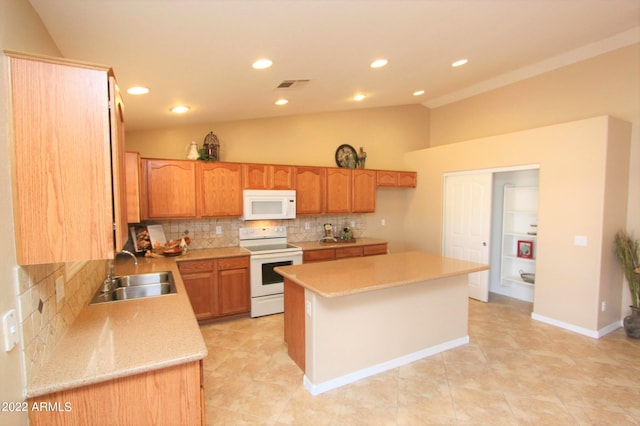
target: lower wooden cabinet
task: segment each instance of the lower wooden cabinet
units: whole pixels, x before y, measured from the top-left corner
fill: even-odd
[[[220,316],[245,313],[250,311],[249,259],[248,257],[235,257],[237,258],[218,259],[217,277],[218,285],[218,312]]]
[[[202,321],[232,315],[250,312],[249,261],[248,255],[239,257],[184,261],[178,262],[178,267],[197,320]]]
[[[198,260],[178,262],[179,270],[197,320],[204,320],[212,318],[219,315],[217,303],[214,303],[215,299],[214,294],[216,290],[215,261],[212,259],[208,260]]]
[[[308,263],[326,261],[354,257],[367,256],[385,254],[387,253],[387,243],[377,244],[363,245],[343,247],[322,249],[308,250],[303,250],[303,263]]]
[[[187,363],[72,389],[57,392],[28,400],[29,406],[46,407],[41,410],[29,410],[30,425],[60,426],[65,425],[155,425],[159,424],[174,425],[205,425],[205,412],[202,361],[195,361]]]

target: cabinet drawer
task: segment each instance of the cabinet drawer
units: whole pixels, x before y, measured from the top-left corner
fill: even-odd
[[[214,261],[212,258],[207,260],[187,261],[182,261],[178,262],[178,267],[181,274],[197,273],[206,272],[210,272],[214,270]]]
[[[321,249],[317,250],[305,251],[303,253],[303,263],[315,262],[320,261],[335,260],[335,249]]]
[[[377,245],[372,245],[364,246],[363,248],[364,256],[376,255],[383,254],[387,254],[388,249],[387,248],[387,244],[375,244]]]
[[[224,258],[218,259],[218,270],[225,270],[245,268],[249,267],[249,256],[242,256],[244,257]]]
[[[336,259],[352,257],[359,257],[363,255],[363,250],[362,246],[358,246],[356,247],[351,247],[339,248],[335,249],[335,257]]]

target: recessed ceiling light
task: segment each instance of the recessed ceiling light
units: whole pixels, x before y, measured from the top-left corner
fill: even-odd
[[[466,64],[469,61],[466,59],[461,59],[456,61],[451,64],[452,67],[458,67]]]
[[[185,112],[189,111],[190,107],[186,106],[176,106],[171,109],[172,112],[179,114],[185,113]]]
[[[255,61],[251,66],[255,69],[265,69],[270,67],[273,63],[271,60],[265,58]]]
[[[132,87],[128,89],[127,88],[127,93],[131,94],[132,95],[140,95],[147,94],[149,91],[149,89],[145,87],[139,86],[135,86],[137,87]]]
[[[362,101],[366,96],[362,94],[357,94],[359,95],[355,95],[353,98],[354,101]]]
[[[276,105],[286,105],[289,101],[286,99],[280,99],[275,102]]]
[[[424,94],[426,92],[423,90],[419,90],[414,92],[413,91],[413,96],[420,96]]]
[[[383,59],[378,59],[373,62],[370,65],[371,68],[379,68],[384,66],[387,65],[388,61],[389,60]]]

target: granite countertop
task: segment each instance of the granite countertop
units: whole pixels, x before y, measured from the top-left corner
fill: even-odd
[[[207,356],[207,349],[194,314],[176,263],[180,261],[248,255],[248,250],[233,247],[229,248],[192,250],[181,256],[169,258],[138,258],[138,266],[134,266],[132,259],[126,256],[119,256],[115,263],[117,275],[163,271],[173,271],[177,294],[85,306],[57,346],[47,363],[27,386],[27,397],[34,397],[62,390],[69,389],[199,360]],[[96,291],[100,284],[93,284]]]
[[[324,262],[278,267],[274,270],[299,285],[320,295],[329,298],[349,295],[369,291],[443,278],[481,271],[490,269],[488,265],[448,258],[433,254],[414,251],[383,255],[349,258],[328,262]]]
[[[316,241],[294,242],[290,242],[290,244],[297,246],[305,250],[331,249],[334,248],[355,247],[359,246],[379,244],[385,244],[389,242],[387,240],[372,238],[357,238],[355,242],[322,242]]]

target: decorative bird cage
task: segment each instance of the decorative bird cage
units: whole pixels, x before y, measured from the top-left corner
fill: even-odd
[[[221,146],[217,137],[213,132],[209,132],[204,139],[204,143],[200,158],[201,160],[210,161],[220,161],[219,151]]]

